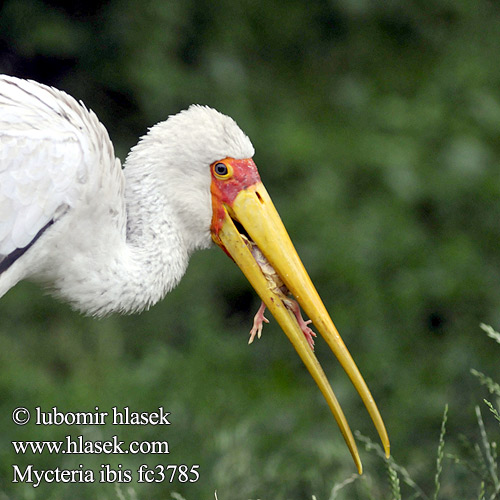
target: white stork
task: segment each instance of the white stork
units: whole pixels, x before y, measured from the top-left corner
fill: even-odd
[[[208,107],[195,105],[153,126],[130,152],[122,169],[106,130],[94,113],[62,91],[31,81],[0,75],[0,297],[21,280],[28,279],[42,283],[55,295],[85,313],[100,316],[115,312],[128,313],[140,311],[159,301],[181,280],[193,251],[209,247],[213,240],[236,262],[287,335],[322,392],[339,426],[360,474],[362,468],[356,445],[347,422],[312,348],[312,333],[300,316],[299,303],[339,360],[362,398],[381,438],[385,451],[389,456],[389,440],[380,414],[366,384],[337,331],[302,264],[261,181],[253,159],[254,149],[249,139],[232,119]],[[251,338],[260,331],[264,320],[262,306],[257,314]]]

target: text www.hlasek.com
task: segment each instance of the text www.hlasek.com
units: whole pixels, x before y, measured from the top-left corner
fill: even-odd
[[[75,438],[68,435],[63,441],[13,441],[12,444],[16,454],[24,454],[28,452],[35,454],[42,454],[44,451],[50,454],[149,454],[169,454],[169,446],[167,441],[131,441],[127,446],[123,441],[119,441],[116,435],[109,440],[97,441],[84,440],[82,435]]]

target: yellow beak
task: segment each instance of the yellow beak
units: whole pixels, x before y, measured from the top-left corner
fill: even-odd
[[[321,366],[306,339],[294,315],[284,303],[281,296],[273,290],[237,228],[234,220],[238,222],[264,255],[326,341],[348,375],[363,401],[379,434],[387,457],[390,453],[390,444],[384,424],[373,398],[364,380],[340,336],[297,254],[282,222],[263,184],[260,182],[238,192],[232,203],[223,205],[225,214],[217,237],[237,264],[286,334],[314,379],[326,400],[338,424],[360,474],[362,473],[362,466],[356,444],[346,419]]]

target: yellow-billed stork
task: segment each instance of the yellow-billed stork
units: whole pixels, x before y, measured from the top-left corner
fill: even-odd
[[[208,107],[195,105],[153,126],[130,152],[122,169],[106,130],[93,112],[62,91],[35,82],[2,75],[0,81],[0,297],[21,280],[29,279],[43,283],[54,294],[84,313],[100,316],[115,312],[130,313],[145,309],[163,298],[182,278],[192,251],[209,247],[213,240],[236,262],[263,301],[255,319],[250,340],[261,331],[264,307],[268,308],[290,340],[322,392],[339,426],[360,474],[362,467],[356,445],[342,410],[313,351],[312,332],[307,325],[312,321],[342,365],[364,402],[380,436],[385,452],[389,456],[389,441],[382,418],[362,376],[337,331],[301,262],[262,182],[253,159],[254,149],[249,139],[232,119]],[[299,303],[311,320],[305,322],[300,314]]]

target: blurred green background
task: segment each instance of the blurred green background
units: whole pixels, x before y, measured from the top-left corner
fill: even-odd
[[[193,103],[207,104],[233,117],[253,141],[261,176],[325,304],[372,391],[388,427],[395,459],[407,468],[429,497],[433,487],[436,451],[443,408],[448,402],[447,450],[460,450],[460,434],[474,440],[479,431],[473,407],[489,394],[469,372],[474,367],[499,380],[500,350],[479,328],[479,322],[500,326],[500,6],[496,1],[442,0],[423,1],[317,0],[266,1],[124,0],[5,0],[0,12],[0,71],[53,85],[84,101],[105,123],[121,160],[148,127]],[[331,499],[333,488],[355,472],[348,450],[318,390],[274,320],[266,326],[262,339],[247,347],[248,332],[259,301],[237,267],[216,249],[195,254],[182,284],[161,303],[141,315],[100,320],[83,317],[45,295],[37,286],[21,283],[0,300],[0,498],[187,499],[244,500]],[[12,484],[12,463],[41,469],[86,467],[98,472],[104,462],[135,470],[141,464],[200,464],[200,479],[197,483],[41,485]],[[108,411],[115,405],[148,412],[162,406],[171,413],[171,427],[15,427],[10,416],[16,406],[71,411]],[[70,433],[91,439],[168,440],[171,452],[169,456],[14,455],[10,440],[59,439]],[[315,348],[353,429],[378,439],[356,392],[321,339]],[[361,448],[366,476],[338,494],[338,498],[389,498],[384,464]],[[445,460],[440,499],[477,498],[479,485],[468,470]],[[491,415],[484,415],[487,430],[498,439],[498,429]]]

